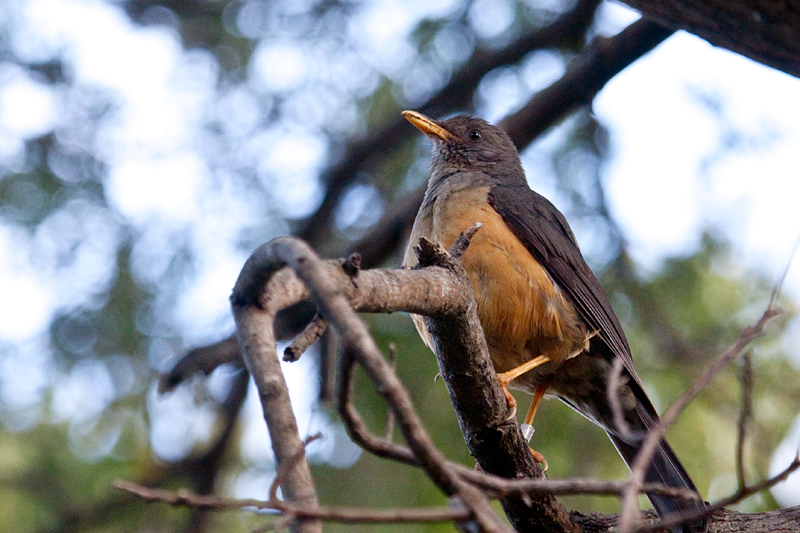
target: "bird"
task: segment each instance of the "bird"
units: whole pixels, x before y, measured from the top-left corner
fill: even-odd
[[[437,121],[415,111],[402,111],[405,118],[434,142],[426,192],[413,225],[403,264],[409,269],[418,263],[413,247],[423,238],[449,248],[460,234],[478,222],[482,225],[460,260],[469,278],[491,359],[510,407],[517,405],[507,387],[523,390],[534,396],[524,423],[530,424],[543,397],[556,397],[588,419],[603,428],[628,466],[632,464],[647,432],[659,424],[659,418],[634,367],[629,344],[607,296],[582,255],[576,239],[564,215],[550,201],[530,188],[516,146],[504,131],[482,119],[465,114]],[[662,438],[646,469],[644,480],[700,493],[666,439]],[[647,495],[659,516],[692,513],[706,508],[701,498],[696,501]],[[615,422],[607,391],[608,375],[616,360],[621,361],[621,384],[618,397],[624,423]],[[672,529],[673,533],[703,532],[706,528],[705,518]],[[422,317],[411,315],[423,341],[433,350],[433,341]]]

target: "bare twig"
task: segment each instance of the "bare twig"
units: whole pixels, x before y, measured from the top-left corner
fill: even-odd
[[[389,409],[387,412],[387,416],[384,435],[384,439],[391,442],[396,424],[396,418],[393,410]],[[390,343],[388,347],[388,360],[391,368],[394,372],[396,369],[396,362],[397,348],[395,343]]]
[[[298,360],[302,354],[324,334],[328,326],[328,322],[317,313],[312,320],[300,334],[292,340],[292,342],[285,348],[284,353],[283,360],[289,362],[294,362]]]
[[[173,390],[176,386],[198,373],[208,375],[219,366],[228,363],[237,363],[241,368],[242,362],[237,339],[233,335],[225,340],[206,346],[191,350],[179,360],[177,364],[167,373],[162,375],[159,380],[158,390],[160,394]]]
[[[752,354],[750,350],[743,354],[743,362],[741,378],[742,382],[742,406],[740,415],[737,426],[738,430],[736,453],[736,467],[738,486],[740,490],[744,489],[747,484],[744,463],[744,452],[747,428],[752,418],[753,371],[752,362]]]
[[[201,510],[274,510],[294,519],[317,519],[329,522],[360,523],[393,523],[436,522],[462,520],[472,516],[468,509],[462,507],[458,509],[433,507],[382,509],[319,506],[315,508],[308,508],[277,499],[276,495],[272,490],[270,500],[244,499],[237,499],[197,494],[183,489],[176,492],[152,488],[124,480],[116,480],[112,486],[150,502],[161,502],[176,506],[184,506]],[[500,480],[507,483],[521,487],[527,483],[531,492],[555,492],[566,495],[573,494],[621,495],[627,483],[596,480]],[[697,498],[696,494],[680,489],[648,484],[645,488],[673,497]]]
[[[749,343],[762,334],[767,323],[781,312],[779,308],[769,306],[754,326],[746,328],[742,331],[737,341],[719,358],[708,367],[667,409],[662,416],[659,424],[650,431],[644,441],[638,454],[631,467],[631,483],[623,499],[619,525],[619,533],[628,533],[634,530],[637,509],[637,496],[644,478],[644,472],[665,430],[673,424],[686,405],[705,388],[717,374],[746,348]],[[690,520],[688,514],[682,522]]]
[[[690,522],[697,519],[707,516],[730,505],[735,504],[747,498],[764,490],[767,490],[779,483],[786,480],[792,473],[800,469],[800,457],[796,456],[790,464],[781,472],[773,477],[748,487],[742,487],[730,496],[719,501],[709,506],[701,512],[696,512],[682,516],[663,520],[656,521],[644,527],[640,527],[633,530],[635,533],[668,529],[682,523]]]
[[[278,487],[282,484],[296,462],[303,458],[305,454],[305,448],[312,442],[323,437],[319,432],[309,436],[303,441],[303,449],[299,450],[291,459],[280,466],[272,483],[270,488],[269,495],[270,501],[277,500],[277,493]]]
[[[778,298],[781,294],[782,288],[791,266],[793,260],[797,252],[798,248],[800,248],[800,236],[798,236],[788,254],[781,271],[781,275],[772,292],[769,304],[769,307],[776,307]]]
[[[392,459],[409,465],[420,466],[419,461],[409,447],[392,442],[386,438],[381,438],[374,435],[369,431],[351,400],[353,385],[353,369],[356,362],[348,354],[344,354],[339,366],[337,405],[340,414],[350,437],[364,449],[381,457]]]
[[[150,488],[122,480],[114,481],[115,488],[128,492],[144,500],[203,509],[228,510],[246,510],[250,508],[258,510],[271,509],[293,516],[297,519],[311,519],[356,524],[379,523],[400,523],[447,522],[469,518],[471,514],[467,508],[443,508],[439,507],[404,509],[392,509],[380,510],[364,508],[329,507],[323,506],[307,507],[279,500],[234,499],[199,495],[183,490],[176,492]]]
[[[194,349],[182,356],[172,369],[161,377],[159,381],[159,393],[167,392],[199,373],[207,375],[223,364],[231,363],[240,366],[244,365],[237,338],[235,334],[222,341]],[[289,339],[300,333],[313,317],[316,311],[313,305],[308,302],[301,302],[278,312],[274,326],[276,339],[281,340]]]
[[[472,239],[485,224],[478,222],[469,227],[466,231],[459,233],[459,234],[448,252],[452,258],[456,260],[460,260],[470,244]]]

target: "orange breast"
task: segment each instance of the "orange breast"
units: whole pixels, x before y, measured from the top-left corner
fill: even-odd
[[[546,355],[553,361],[520,378],[515,384],[526,389],[533,387],[541,374],[550,372],[585,342],[585,331],[573,308],[554,284],[545,270],[511,231],[502,218],[488,203],[488,187],[448,191],[436,200],[429,210],[419,214],[412,237],[412,246],[422,235],[449,248],[459,234],[477,222],[483,223],[483,227],[477,232],[461,261],[469,276],[478,308],[478,312],[495,368],[499,372],[504,372],[540,355]],[[416,317],[415,324],[430,347],[429,337],[422,320]],[[406,264],[415,264],[415,260],[406,253]]]

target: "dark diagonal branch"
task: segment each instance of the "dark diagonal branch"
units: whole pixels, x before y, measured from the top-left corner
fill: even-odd
[[[581,43],[598,4],[599,0],[580,0],[573,9],[565,13],[545,28],[536,28],[520,36],[508,45],[499,49],[477,49],[460,70],[453,75],[449,83],[427,102],[419,107],[420,112],[436,115],[461,108],[469,107],[474,92],[480,82],[487,73],[498,67],[517,63],[533,50],[564,47],[574,48]],[[406,121],[400,117],[398,107],[393,119],[361,140],[350,144],[340,162],[329,169],[323,177],[326,188],[325,197],[316,212],[306,220],[296,234],[316,247],[323,243],[326,237],[330,222],[332,214],[346,188],[352,183],[362,165],[372,157],[385,151],[386,147],[396,145],[401,138],[408,136]]]
[[[572,62],[564,76],[547,88],[539,92],[520,110],[503,120],[499,125],[504,128],[520,150],[552,126],[580,107],[588,104],[608,81],[632,63],[669,37],[674,31],[644,19],[640,19],[612,38],[598,37],[589,45],[585,51]]]
[[[529,451],[516,419],[509,410],[491,362],[474,300],[470,297],[470,312],[445,316],[426,316],[426,325],[434,341],[434,348],[441,373],[447,387],[469,450],[485,472],[506,478],[525,477],[541,477],[542,473]],[[578,531],[563,507],[552,495],[540,495],[536,498],[523,498],[514,495],[500,500],[513,526],[519,531]],[[417,251],[420,266],[446,262],[442,249],[421,239]],[[453,246],[455,251],[460,248],[458,239]],[[471,346],[478,346],[478,350],[464,350]]]
[[[241,366],[241,357],[237,339],[233,335],[225,340],[206,346],[194,349],[186,353],[170,371],[159,378],[159,393],[163,394],[172,390],[178,385],[197,374],[209,375],[216,368],[227,363],[238,362]]]
[[[800,6],[795,2],[777,2],[770,0],[736,0],[720,1],[698,0],[623,0],[628,4],[651,18],[675,29],[683,29],[707,40],[714,45],[728,49],[749,58],[800,78]]]

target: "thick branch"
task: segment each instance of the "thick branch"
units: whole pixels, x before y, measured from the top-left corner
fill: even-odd
[[[274,331],[275,316],[280,309],[291,304],[293,298],[297,301],[297,291],[283,291],[258,302],[244,298],[235,289],[231,299],[241,351],[246,366],[253,378],[261,400],[263,414],[267,425],[278,470],[287,472],[281,486],[285,499],[297,505],[316,507],[318,502],[312,476],[304,454],[304,446],[300,437],[289,397],[288,388],[280,368]],[[250,258],[245,265],[236,286],[241,291],[243,277],[245,288],[257,293],[251,284],[265,281]],[[314,533],[322,531],[322,522],[309,520],[293,524],[293,530],[299,533]],[[272,276],[272,281],[279,283],[282,278],[288,277],[289,273],[285,271]],[[281,267],[273,263],[276,269]]]
[[[358,287],[358,292],[375,298],[362,301],[362,310],[385,311],[397,304],[404,291],[398,283],[402,278],[422,278],[421,272],[401,271],[372,271],[385,282],[375,285],[365,283],[367,276],[350,277],[339,262],[322,262],[304,242],[291,238],[278,238],[260,247],[245,264],[231,298],[247,361],[252,348],[268,347],[275,351],[270,339],[260,340],[247,329],[250,324],[239,317],[259,316],[258,310],[285,306],[311,295],[320,309],[320,314],[339,330],[347,355],[357,359],[396,414],[399,426],[410,446],[433,481],[448,495],[457,495],[471,511],[483,530],[491,532],[507,531],[507,527],[494,511],[484,495],[454,473],[441,453],[436,449],[413,408],[407,392],[382,356],[363,323],[354,312],[348,297]],[[415,286],[428,289],[428,297],[450,290],[449,297],[441,300],[450,312],[459,307],[452,302],[472,293],[464,292],[464,281],[451,277],[434,284],[428,280]],[[291,409],[289,405],[277,405],[270,396],[261,394],[265,413],[274,408]],[[277,272],[285,264],[290,265],[305,284],[292,283],[291,272],[285,269]],[[258,385],[257,372],[273,370],[265,368],[251,369]],[[261,374],[260,379],[266,382],[273,379],[269,374]],[[439,278],[447,277],[449,272],[439,268]],[[415,294],[417,302],[425,302],[426,298]],[[383,300],[383,305],[375,306],[374,300]],[[421,304],[413,304],[414,310],[418,310]]]
[[[510,412],[496,376],[477,314],[477,308],[474,298],[469,298],[469,312],[430,316],[426,318],[426,325],[434,340],[437,360],[469,449],[485,472],[507,478],[524,477],[542,477],[541,471],[536,464],[521,433],[514,414]],[[557,532],[578,531],[561,504],[550,494],[542,494],[535,497],[522,498],[517,495],[502,498],[501,502],[512,525],[519,531],[550,531]],[[422,239],[418,249],[419,264],[425,266],[433,263],[446,264],[464,279],[468,279],[460,265],[443,254],[443,250]],[[467,283],[464,289],[471,294],[471,286]]]
[[[777,2],[773,0],[622,0],[648,17],[668,27],[685,30],[707,40],[713,45],[725,48],[794,76],[800,76],[800,6],[795,2]]]

